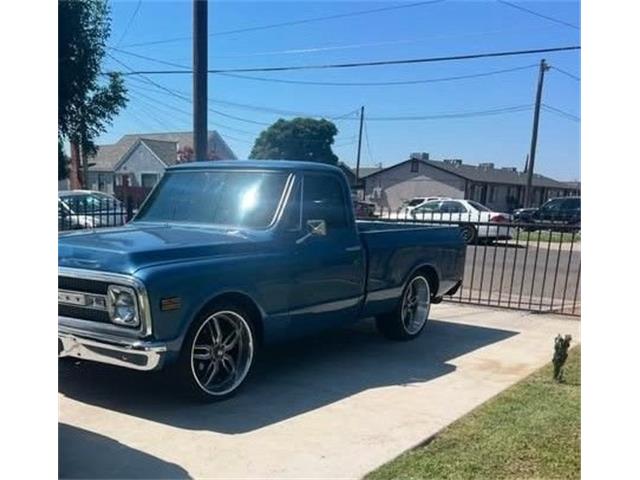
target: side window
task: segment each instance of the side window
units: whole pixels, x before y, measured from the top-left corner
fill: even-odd
[[[424,213],[426,214],[438,212],[440,207],[441,203],[440,201],[430,201],[418,207],[414,210],[416,213]]]
[[[572,210],[579,209],[580,207],[580,200],[576,198],[569,198],[565,200],[564,207],[562,207],[566,210]]]
[[[440,211],[443,213],[466,213],[466,208],[458,202],[452,201],[446,201],[441,204]]]
[[[334,229],[343,228],[347,228],[347,216],[345,199],[341,184],[335,177],[328,175],[319,175],[307,174],[304,179],[303,194],[303,221],[305,224],[307,220],[325,220],[328,232]]]
[[[549,201],[542,206],[541,209],[542,210],[549,213],[553,212],[557,212],[562,206],[563,200],[559,199],[555,199],[557,200],[553,200]]]

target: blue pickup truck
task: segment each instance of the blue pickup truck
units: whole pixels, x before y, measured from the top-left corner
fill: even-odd
[[[207,400],[220,400],[234,393],[246,380],[261,346],[294,339],[371,316],[384,336],[394,340],[411,340],[422,333],[432,304],[453,293],[461,286],[466,247],[458,228],[404,224],[376,221],[355,221],[347,179],[339,169],[313,162],[267,161],[197,162],[170,167],[132,221],[124,226],[59,234],[58,355],[142,370],[172,369],[176,381],[197,397]]]

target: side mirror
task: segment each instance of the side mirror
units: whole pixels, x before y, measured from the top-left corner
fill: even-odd
[[[326,228],[326,221],[317,219],[311,219],[307,221],[307,227],[308,231],[305,235],[300,238],[296,240],[296,244],[300,244],[307,240],[310,236],[326,236],[327,231]]]

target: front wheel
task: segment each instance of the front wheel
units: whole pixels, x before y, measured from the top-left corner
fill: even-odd
[[[387,338],[394,340],[410,340],[418,337],[424,328],[428,319],[431,303],[431,296],[430,287],[427,279],[419,274],[415,274],[409,281],[404,289],[401,301],[394,311],[390,313],[382,315],[376,318],[376,324],[379,331]]]
[[[204,401],[218,401],[231,397],[244,382],[254,362],[257,342],[254,327],[249,315],[240,306],[221,306],[210,310],[194,323],[185,339],[179,359],[176,365],[176,373],[180,382],[191,396]]]

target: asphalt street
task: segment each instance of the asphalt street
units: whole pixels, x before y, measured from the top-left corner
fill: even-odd
[[[512,243],[501,242],[494,245],[475,245],[467,247],[466,261],[463,288],[454,298],[458,300],[490,305],[538,310],[554,310],[569,313],[575,308],[579,313],[580,297],[580,243],[575,243],[572,249],[569,244],[561,245],[543,242],[517,245]]]

